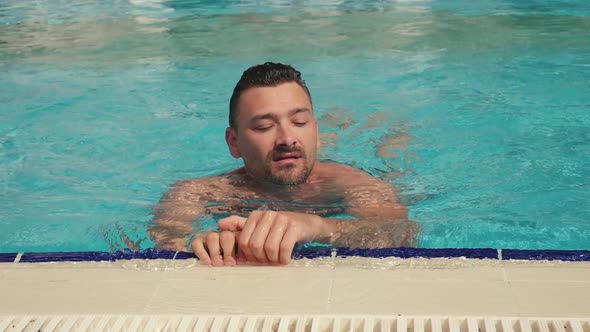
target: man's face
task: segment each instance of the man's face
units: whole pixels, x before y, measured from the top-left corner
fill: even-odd
[[[317,123],[313,115],[310,99],[302,87],[294,83],[285,83],[272,87],[256,87],[245,90],[238,99],[237,131],[229,127],[226,131],[226,139],[232,155],[237,158],[242,157],[247,172],[255,178],[264,180],[283,185],[298,184],[305,182],[314,165],[319,144]]]

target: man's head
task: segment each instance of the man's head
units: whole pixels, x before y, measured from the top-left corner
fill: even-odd
[[[226,130],[226,141],[233,157],[243,159],[246,171],[255,178],[279,184],[299,184],[305,182],[314,165],[319,142],[317,124],[312,112],[312,106],[310,94],[299,72],[292,67],[284,64],[267,62],[250,68],[245,71],[234,89],[230,102],[229,126]]]

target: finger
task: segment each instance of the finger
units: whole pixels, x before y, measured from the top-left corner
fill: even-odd
[[[280,264],[280,259],[279,255],[280,251],[280,245],[287,229],[288,221],[287,219],[279,215],[276,219],[271,228],[266,239],[264,247],[266,255],[268,259],[271,264]]]
[[[247,218],[242,217],[233,215],[232,216],[221,219],[218,222],[218,226],[221,231],[238,231],[242,230],[243,227],[247,220]]]
[[[254,265],[258,265],[258,263],[254,260],[248,260],[245,255],[243,251],[238,247],[237,249],[236,260],[238,265],[247,265],[249,266]]]
[[[219,237],[219,233],[215,232],[211,232],[207,234],[207,245],[208,251],[212,261],[212,265],[215,266],[222,266],[223,264],[223,259],[220,250]]]
[[[259,218],[263,215],[258,211],[253,211],[249,216],[242,229],[238,238],[238,246],[242,251],[247,261],[254,262],[258,261],[255,256],[254,256],[249,247],[249,242],[251,237],[253,233]]]
[[[197,235],[192,239],[191,243],[191,247],[193,251],[193,252],[199,259],[199,260],[202,264],[209,265],[211,264],[211,259],[205,248],[202,235]]]
[[[236,258],[237,264],[241,265],[243,264],[247,264],[248,261],[244,254],[242,250],[238,247],[237,250]]]
[[[272,226],[279,214],[273,211],[265,211],[261,216],[261,217],[258,221],[249,241],[249,247],[252,253],[256,258],[259,263],[267,264],[269,260],[265,251],[265,247],[267,238],[270,230]]]
[[[299,234],[298,229],[293,222],[287,229],[282,239],[280,246],[279,245],[280,264],[286,265],[290,263],[291,257],[292,252],[295,245],[298,240]]]
[[[220,240],[221,247],[223,254],[223,259],[224,265],[229,266],[236,265],[235,252],[235,233],[228,231],[222,231],[219,236]]]

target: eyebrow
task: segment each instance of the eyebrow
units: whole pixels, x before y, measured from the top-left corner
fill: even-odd
[[[311,110],[306,108],[296,108],[298,109],[294,109],[290,111],[289,112],[289,117],[293,116],[300,113],[304,113],[306,112],[311,113]]]
[[[279,118],[278,117],[275,113],[270,112],[265,114],[254,116],[248,123],[252,124],[260,120],[269,119],[275,121]],[[293,109],[288,112],[288,116],[291,117],[297,114],[302,113],[311,113],[311,110],[307,108],[297,108]]]

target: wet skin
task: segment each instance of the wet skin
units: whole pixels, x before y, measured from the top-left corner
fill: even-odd
[[[227,128],[225,137],[231,156],[244,160],[244,167],[220,176],[179,181],[163,197],[154,211],[154,218],[148,232],[159,249],[183,250],[193,229],[192,223],[202,215],[211,214],[230,215],[218,221],[219,230],[195,235],[189,245],[202,263],[217,266],[241,264],[285,265],[289,263],[295,243],[314,241],[352,247],[414,246],[418,230],[415,223],[407,220],[406,208],[399,204],[394,189],[388,184],[352,167],[335,163],[317,162],[316,155],[319,145],[317,122],[314,117],[310,100],[303,88],[295,83],[284,83],[276,86],[251,88],[243,92],[238,102],[237,128]],[[353,216],[356,220],[344,220],[325,218],[331,214],[343,212]]]

